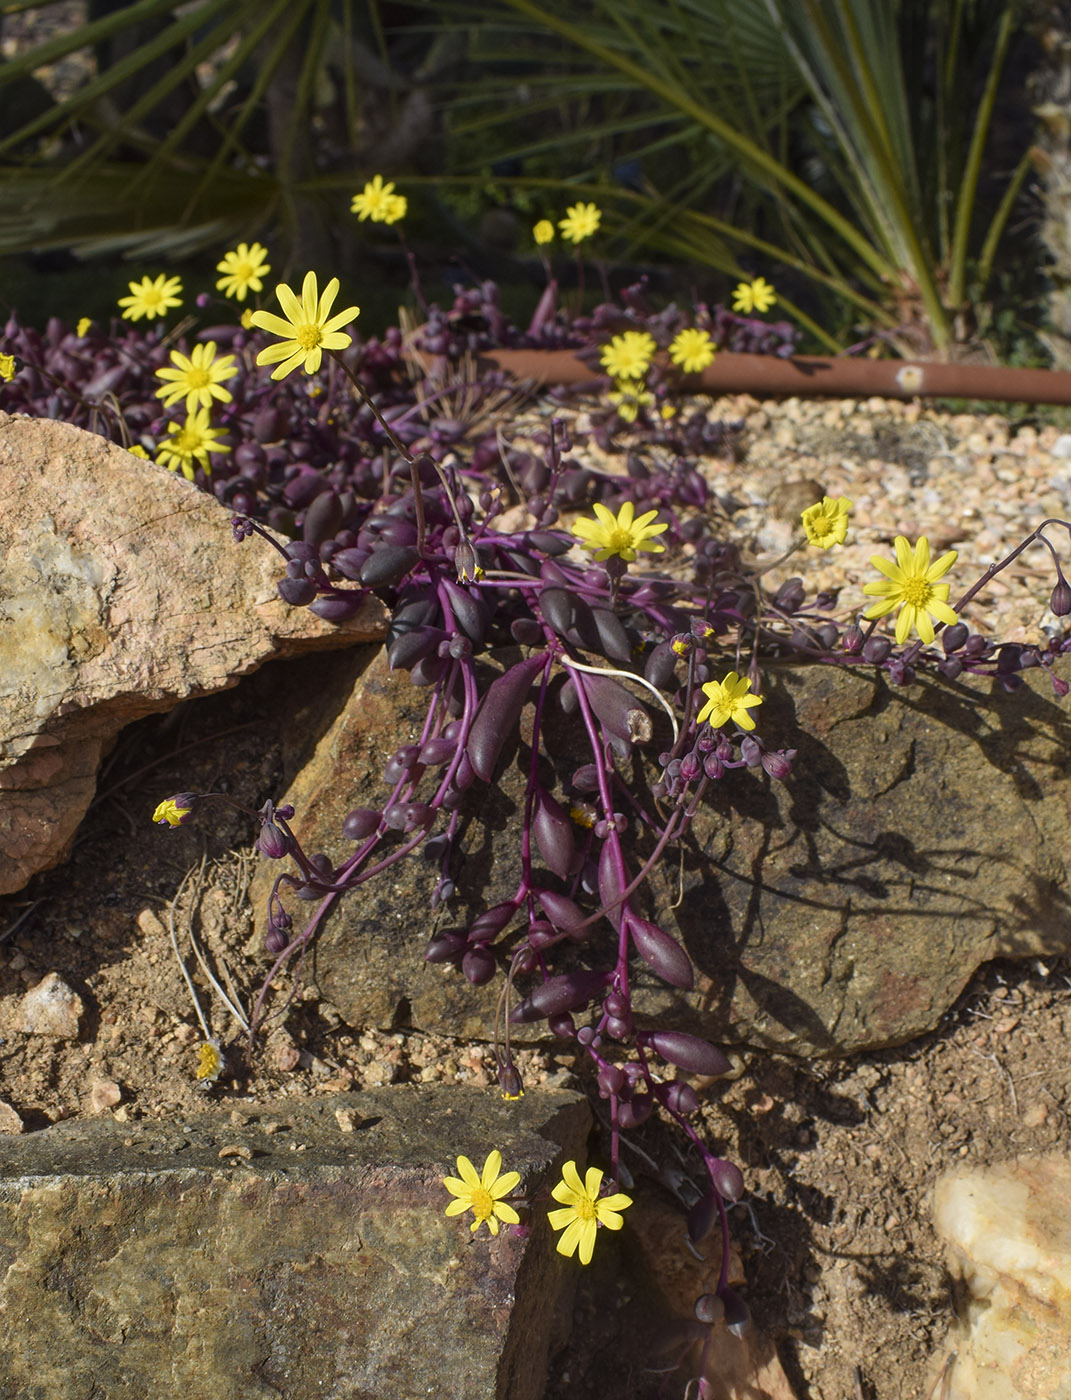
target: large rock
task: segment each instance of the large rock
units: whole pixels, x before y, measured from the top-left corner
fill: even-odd
[[[891,687],[867,672],[818,667],[771,672],[761,731],[770,745],[799,748],[794,771],[784,785],[747,771],[714,786],[683,848],[683,898],[678,901],[679,856],[673,849],[654,883],[653,914],[683,939],[701,977],[698,994],[675,993],[636,969],[640,1013],[716,1039],[770,1047],[802,1055],[841,1053],[903,1042],[934,1027],[983,959],[1066,952],[1071,945],[1067,873],[1071,857],[1071,718],[1042,672],[1026,672],[1024,688],[1012,696],[980,679]],[[453,968],[423,964],[424,941],[435,927],[464,925],[477,911],[514,894],[517,878],[518,829],[528,758],[512,749],[491,786],[476,785],[464,814],[465,862],[457,872],[458,896],[444,915],[429,909],[437,868],[417,856],[377,877],[340,902],[318,937],[317,972],[321,987],[351,1024],[405,1024],[462,1036],[488,1036],[498,986],[474,990]],[[362,656],[341,658],[336,691],[321,700],[338,712],[288,790],[302,844],[340,860],[354,849],[339,830],[348,809],[383,802],[382,763],[396,746],[417,740],[428,694]],[[553,746],[559,778],[566,778],[581,758],[558,719]],[[253,889],[261,912],[275,865],[265,862]],[[317,729],[311,712],[295,727]]]
[[[935,1387],[946,1400],[1035,1400],[1071,1396],[1071,1162],[1065,1156],[1025,1158],[988,1167],[953,1171],[941,1179],[935,1188],[934,1215],[937,1232],[947,1246],[949,1268],[958,1283],[958,1323],[936,1364]]]
[[[0,1305],[7,1341],[0,1351],[0,1395],[30,1400],[145,1400],[320,1400],[327,1396],[406,1400],[431,1393],[446,1400],[540,1400],[550,1347],[565,1339],[578,1266],[563,1267],[543,1207],[532,1210],[531,1233],[471,1234],[466,1219],[446,1218],[443,1178],[462,1152],[480,1166],[493,1145],[522,1177],[520,1193],[549,1189],[564,1158],[583,1159],[590,1114],[585,1101],[565,1092],[532,1093],[517,1103],[457,1086],[426,1086],[257,1105],[243,1103],[177,1123],[71,1122],[20,1138],[0,1138]]]
[[[260,540],[234,543],[226,508],[190,483],[94,435],[66,424],[0,414],[0,782],[0,894],[18,890],[36,872],[59,863],[94,794],[98,764],[123,726],[151,712],[167,710],[186,698],[224,689],[268,660],[383,636],[386,624],[380,603],[371,597],[358,617],[340,627],[282,603],[275,590],[280,557]]]

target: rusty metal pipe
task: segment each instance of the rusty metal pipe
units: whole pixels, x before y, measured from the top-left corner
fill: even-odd
[[[713,363],[699,374],[681,376],[681,388],[713,394],[748,393],[757,397],[824,396],[837,398],[874,396],[904,399],[937,397],[1044,404],[1071,404],[1071,372],[920,361],[869,360],[846,357],[798,356],[784,358],[760,355],[719,353]],[[485,352],[479,357],[509,371],[513,376],[546,384],[596,383],[605,378],[570,351],[499,350]]]

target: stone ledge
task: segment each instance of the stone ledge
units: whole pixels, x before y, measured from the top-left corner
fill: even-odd
[[[462,1152],[479,1165],[492,1146],[522,1175],[521,1192],[549,1185],[563,1157],[583,1158],[590,1113],[584,1100],[564,1091],[533,1093],[508,1106],[492,1093],[450,1086],[401,1088],[264,1104],[241,1102],[178,1122],[71,1122],[0,1143],[0,1309],[9,1343],[0,1356],[0,1395],[29,1400],[172,1400],[350,1400],[409,1400],[425,1394],[468,1400],[540,1400],[549,1352],[566,1328],[577,1271],[556,1256],[544,1212],[534,1212],[530,1235],[472,1236],[464,1220],[445,1218],[442,1178]]]

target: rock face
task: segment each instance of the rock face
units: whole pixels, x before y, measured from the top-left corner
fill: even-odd
[[[0,1394],[35,1400],[208,1396],[226,1400],[319,1400],[325,1396],[405,1400],[431,1393],[449,1400],[540,1400],[550,1347],[566,1334],[577,1270],[556,1256],[545,1210],[533,1210],[531,1234],[471,1235],[466,1219],[447,1219],[442,1175],[454,1173],[457,1152],[481,1164],[493,1144],[522,1176],[521,1192],[550,1187],[563,1158],[582,1158],[590,1114],[584,1101],[562,1091],[533,1094],[508,1106],[495,1095],[444,1085],[218,1110],[184,1123],[69,1122],[25,1137],[0,1138],[0,1304],[13,1345],[0,1349]]]
[[[1071,1162],[1066,1157],[1027,1158],[986,1168],[948,1174],[935,1187],[934,1218],[938,1233],[947,1244],[950,1271],[960,1281],[960,1322],[945,1349],[956,1353],[940,1394],[951,1400],[1030,1400],[1071,1394]]]
[[[1043,674],[1026,672],[1022,690],[1012,696],[979,680],[891,688],[867,674],[818,667],[773,673],[762,714],[766,741],[800,750],[793,773],[783,785],[749,771],[715,787],[683,847],[683,897],[677,905],[679,858],[675,851],[654,883],[651,914],[684,941],[698,972],[699,993],[673,992],[637,969],[639,1013],[716,1040],[743,1042],[802,1055],[836,1054],[903,1042],[935,1026],[982,960],[1064,952],[1071,946],[1067,873],[1071,860],[1071,715]],[[321,987],[350,1024],[405,1024],[462,1036],[488,1037],[498,985],[473,989],[453,968],[423,964],[424,941],[436,927],[463,926],[481,909],[513,895],[527,756],[511,752],[490,786],[476,785],[464,814],[465,863],[454,874],[460,894],[444,915],[429,909],[436,868],[415,856],[341,901],[319,936],[316,968]],[[348,809],[383,801],[382,762],[399,744],[416,741],[427,695],[377,661],[341,657],[337,691],[322,702],[338,711],[286,794],[298,810],[293,824],[307,851],[323,850],[339,861],[353,850],[339,830]],[[583,757],[564,735],[554,757],[562,780]],[[277,865],[265,863],[252,891],[260,914]]]
[[[279,557],[261,541],[233,542],[227,509],[185,480],[69,424],[0,414],[0,782],[0,894],[19,890],[35,872],[59,863],[93,795],[99,761],[122,726],[149,713],[169,709],[183,699],[224,689],[269,659],[383,636],[385,622],[378,601],[370,597],[364,611],[343,627],[323,622],[305,609],[290,609],[275,593]]]

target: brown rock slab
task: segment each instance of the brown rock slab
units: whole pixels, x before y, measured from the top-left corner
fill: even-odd
[[[224,689],[268,660],[384,636],[382,605],[370,596],[364,611],[345,625],[326,624],[305,609],[291,609],[275,593],[279,556],[261,541],[233,542],[227,508],[180,477],[66,423],[0,415],[0,894],[19,890],[34,873],[59,863],[94,794],[98,763],[124,725],[147,714],[169,709],[183,699]]]
[[[697,969],[699,991],[689,995],[667,989],[637,966],[639,1014],[724,1042],[742,1042],[802,1055],[836,1054],[904,1042],[934,1027],[985,959],[1065,953],[1071,945],[1071,906],[1066,885],[1071,858],[1071,715],[1043,673],[1029,671],[1016,695],[972,678],[894,688],[867,672],[818,667],[772,672],[762,716],[766,742],[800,750],[793,773],[784,785],[750,771],[714,787],[683,846],[683,899],[677,904],[677,852],[654,883],[650,913],[683,940]],[[458,926],[514,891],[527,756],[508,751],[491,786],[476,785],[464,814],[464,859],[455,873],[459,896],[444,913],[429,908],[436,870],[421,858],[410,858],[341,901],[318,936],[317,973],[321,988],[350,1024],[408,1024],[430,1031],[488,1038],[498,987],[472,988],[453,968],[423,964],[424,941],[436,928]],[[399,744],[416,741],[427,697],[379,658],[370,666],[361,658],[341,658],[337,687],[319,698],[328,719],[308,726],[321,736],[288,788],[303,845],[341,860],[354,849],[340,834],[348,809],[383,802],[382,763]],[[563,781],[583,757],[567,736],[556,735],[554,762]],[[252,891],[259,911],[278,866],[265,862]]]
[[[562,1157],[583,1156],[590,1114],[584,1101],[561,1091],[534,1093],[509,1106],[496,1095],[457,1087],[425,1086],[256,1105],[240,1103],[176,1123],[71,1122],[0,1143],[0,1303],[11,1344],[0,1349],[0,1394],[39,1400],[81,1400],[92,1393],[113,1400],[207,1396],[228,1400],[321,1400],[325,1396],[406,1400],[431,1393],[446,1400],[540,1400],[549,1349],[567,1325],[577,1266],[556,1256],[544,1211],[534,1210],[531,1233],[473,1237],[464,1219],[447,1219],[442,1179],[462,1152],[478,1163],[497,1145],[530,1193],[552,1183]],[[354,1114],[354,1131],[340,1130],[339,1110]]]

